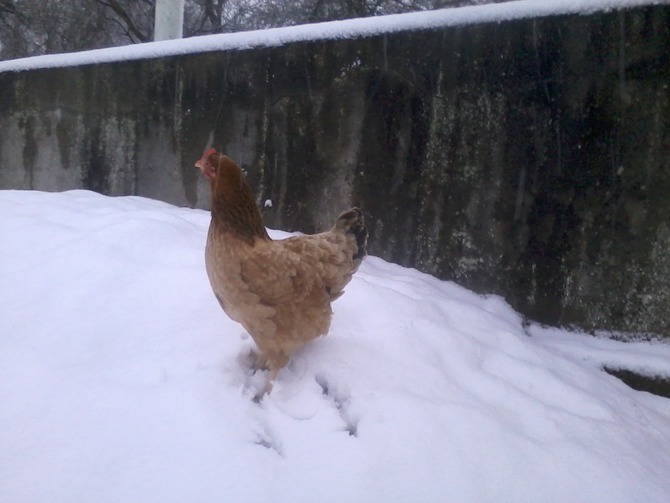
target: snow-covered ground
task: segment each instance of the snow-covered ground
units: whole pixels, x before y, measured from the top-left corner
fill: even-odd
[[[53,193],[0,191],[0,499],[3,503],[366,502],[539,502],[668,503],[670,492],[670,400],[635,391],[601,370],[603,363],[670,376],[670,346],[659,343],[625,343],[538,327],[523,328],[521,318],[501,298],[480,296],[455,285],[369,256],[339,301],[335,301],[332,332],[303,350],[280,375],[273,393],[258,405],[250,399],[262,376],[251,376],[244,362],[252,341],[222,312],[212,294],[204,271],[203,248],[210,214],[137,197],[110,198],[84,191]]]
[[[194,37],[186,39],[155,42],[87,51],[68,54],[53,54],[0,62],[0,72],[106,63],[119,61],[156,58],[195,53],[230,50],[243,50],[258,47],[272,47],[298,42],[367,37],[404,31],[433,29],[482,23],[500,22],[533,17],[537,18],[555,15],[576,14],[588,15],[600,11],[604,12],[641,6],[667,4],[670,0],[515,0],[501,3],[401,14],[327,22],[263,30]]]

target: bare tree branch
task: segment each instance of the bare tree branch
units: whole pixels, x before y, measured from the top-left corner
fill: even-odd
[[[127,36],[134,42],[146,42],[150,40],[148,35],[144,33],[138,28],[130,14],[121,6],[117,0],[94,0],[98,3],[112,10],[123,23]],[[150,2],[148,3],[152,4],[155,2]]]
[[[24,21],[23,17],[12,0],[0,0],[0,19],[4,19],[10,16],[8,15],[16,16],[19,20]]]
[[[222,32],[222,18],[223,6],[226,0],[205,0],[205,16],[210,22],[213,28],[213,31],[218,33]]]

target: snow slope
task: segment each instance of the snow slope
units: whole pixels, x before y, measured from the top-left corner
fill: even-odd
[[[106,63],[120,61],[155,58],[203,52],[231,50],[243,50],[259,47],[273,47],[297,42],[368,37],[388,33],[412,30],[432,29],[481,23],[500,22],[524,18],[571,14],[584,14],[643,6],[668,4],[670,0],[516,0],[502,3],[401,14],[302,25],[264,30],[202,36],[185,39],[155,42],[65,54],[54,54],[0,62],[0,72]]]
[[[60,193],[1,191],[0,200],[0,499],[3,503],[150,502],[546,502],[667,503],[670,490],[670,400],[634,391],[599,369],[607,358],[666,375],[670,373],[670,346],[653,342],[633,345],[538,327],[525,331],[519,315],[498,297],[481,297],[455,285],[370,256],[335,307],[331,333],[300,352],[281,374],[272,394],[257,405],[250,400],[263,378],[249,373],[244,359],[253,342],[221,311],[210,290],[204,270],[203,250],[209,214],[137,197],[108,198],[85,190]]]

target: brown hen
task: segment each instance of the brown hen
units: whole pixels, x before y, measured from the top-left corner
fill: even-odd
[[[352,208],[342,213],[331,230],[318,234],[292,237],[284,240],[272,240],[268,235],[262,221],[262,217],[252,192],[240,167],[230,158],[209,148],[195,165],[210,180],[212,191],[212,215],[205,252],[207,274],[215,295],[226,314],[245,328],[254,340],[260,353],[256,355],[255,368],[269,368],[267,384],[257,398],[272,389],[272,383],[280,369],[286,366],[294,352],[312,340],[328,332],[332,317],[331,302],[339,297],[366,255],[367,234],[361,209]]]

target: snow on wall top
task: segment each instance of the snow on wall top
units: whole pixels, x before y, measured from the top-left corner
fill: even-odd
[[[366,18],[362,18],[261,30],[193,37],[186,39],[154,42],[63,54],[55,54],[10,60],[0,62],[0,72],[21,71],[40,68],[62,67],[155,58],[195,53],[228,50],[242,50],[260,47],[272,47],[297,42],[325,40],[359,38],[404,31],[430,29],[480,23],[499,22],[524,18],[568,14],[588,14],[647,5],[670,4],[670,0],[518,0],[509,2]]]

